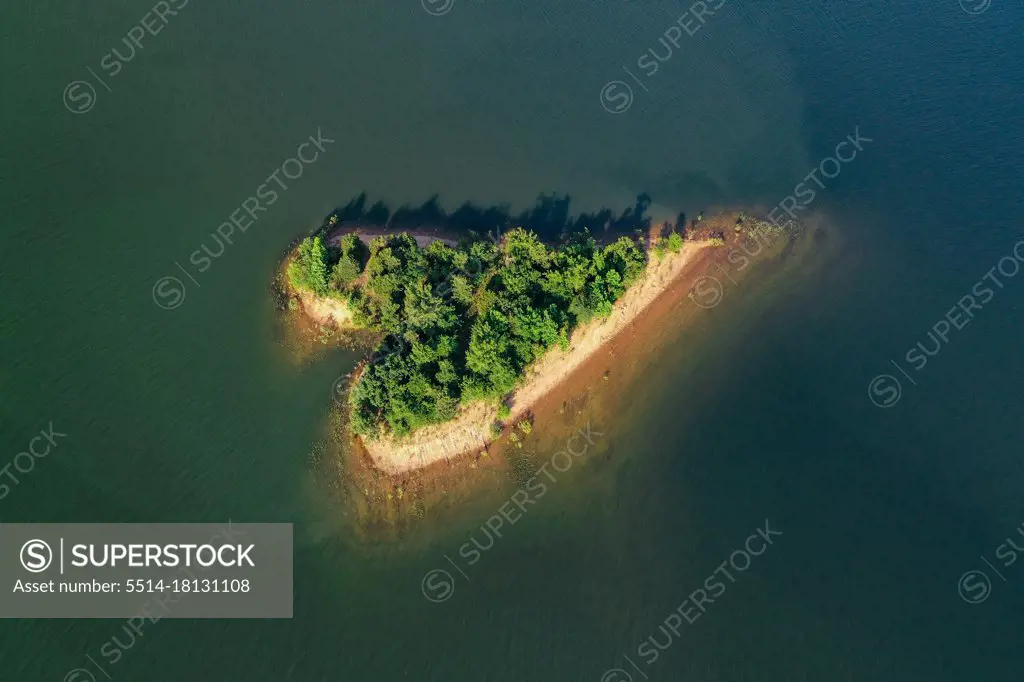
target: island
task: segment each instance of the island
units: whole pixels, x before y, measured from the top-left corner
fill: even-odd
[[[619,215],[608,212],[567,219],[565,203],[552,231],[551,206],[560,200],[542,196],[538,203],[548,205],[535,221],[541,230],[532,229],[530,213],[497,219],[478,209],[474,216],[495,222],[492,229],[456,231],[426,204],[418,211],[429,216],[410,229],[395,229],[397,214],[367,222],[363,205],[347,220],[344,208],[330,215],[321,228],[295,245],[282,264],[287,304],[323,325],[374,332],[375,345],[352,375],[347,391],[348,426],[379,470],[395,476],[470,454],[479,455],[500,438],[516,443],[532,432],[538,417],[530,409],[612,339],[625,330],[677,281],[688,275],[696,285],[712,263],[751,259],[792,227],[754,218],[741,211],[721,211],[713,217],[656,222],[644,215],[650,199],[641,194],[635,207]],[[756,254],[746,243],[759,243]]]

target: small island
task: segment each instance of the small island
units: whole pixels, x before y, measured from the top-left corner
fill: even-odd
[[[532,405],[557,386],[606,343],[630,325],[653,302],[686,273],[701,275],[693,266],[708,266],[706,255],[745,236],[762,237],[784,233],[782,227],[727,211],[705,221],[703,214],[687,225],[684,217],[652,227],[642,194],[628,224],[630,234],[609,234],[607,219],[593,231],[577,222],[546,241],[521,220],[512,228],[499,223],[493,230],[440,233],[432,229],[384,230],[361,221],[344,221],[334,212],[318,232],[300,241],[285,260],[284,273],[290,305],[324,325],[375,332],[380,341],[352,376],[347,399],[348,423],[377,468],[389,474],[401,474],[470,453],[479,454],[500,437],[516,442],[534,429]]]

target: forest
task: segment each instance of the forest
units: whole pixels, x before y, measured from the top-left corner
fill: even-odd
[[[286,269],[291,286],[347,301],[359,326],[380,332],[383,338],[350,394],[352,430],[370,439],[386,433],[400,437],[428,424],[441,423],[454,417],[461,405],[479,399],[501,404],[520,382],[528,365],[557,344],[566,349],[572,330],[592,319],[609,315],[613,305],[646,268],[646,253],[637,237],[623,236],[602,247],[587,231],[572,233],[557,248],[549,247],[532,231],[516,227],[497,240],[470,235],[452,248],[439,240],[422,249],[407,232],[373,238],[368,247],[353,234],[344,235],[335,248],[320,234],[302,240]]]

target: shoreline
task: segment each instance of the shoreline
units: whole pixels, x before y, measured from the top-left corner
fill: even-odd
[[[373,469],[392,477],[400,477],[463,460],[476,462],[488,454],[491,447],[504,448],[503,442],[518,422],[532,417],[532,411],[571,383],[574,377],[613,347],[625,331],[656,324],[671,309],[681,303],[715,262],[725,257],[744,235],[733,230],[740,212],[727,210],[692,226],[699,238],[689,237],[678,253],[667,253],[660,261],[651,251],[646,272],[616,303],[609,317],[589,322],[573,332],[568,350],[553,348],[527,370],[520,385],[506,402],[511,412],[499,420],[497,406],[479,401],[463,406],[455,418],[443,424],[427,426],[404,438],[384,437],[371,441],[352,434],[351,438]],[[304,312],[319,323],[352,330],[351,315],[343,301],[299,293]],[[341,226],[327,236],[334,243],[344,234],[355,232],[364,242],[386,232],[357,225]],[[421,246],[435,240],[447,241],[439,234],[428,232],[409,232]],[[492,433],[491,428],[496,421],[503,427],[500,433]],[[709,238],[724,234],[724,242]],[[648,311],[659,319],[647,320]],[[539,427],[548,419],[544,415]]]
[[[414,230],[389,230],[379,226],[357,223],[344,223],[332,228],[327,235],[327,242],[332,245],[337,245],[340,241],[342,236],[352,233],[356,234],[367,246],[374,237],[392,235],[405,232],[414,237],[417,243],[421,248],[425,248],[435,241],[440,241],[451,247],[457,246],[458,240],[449,236],[442,235],[437,228],[422,227]]]
[[[615,305],[609,317],[583,325],[572,333],[569,351],[553,348],[528,369],[522,383],[509,400],[511,414],[499,420],[497,407],[480,401],[465,406],[453,420],[442,424],[423,427],[410,436],[400,439],[386,437],[371,441],[358,439],[376,468],[390,475],[398,475],[426,468],[439,462],[447,462],[486,450],[492,443],[505,437],[514,423],[523,419],[538,402],[561,386],[569,377],[629,326],[676,281],[692,270],[691,265],[702,262],[700,255],[715,247],[706,241],[686,241],[679,253],[666,255],[663,260],[651,263],[643,278],[632,286]],[[491,435],[490,427],[497,420],[505,426],[501,434]]]

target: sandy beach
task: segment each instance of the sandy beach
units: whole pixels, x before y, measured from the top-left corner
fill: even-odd
[[[687,241],[678,254],[669,254],[661,261],[653,260],[643,278],[634,284],[615,305],[612,313],[608,318],[590,323],[575,330],[570,339],[570,347],[566,352],[555,347],[528,370],[521,386],[514,394],[511,401],[511,415],[503,421],[509,424],[523,417],[535,403],[554,389],[607,343],[626,328],[676,280],[685,274],[691,265],[702,259],[696,257],[711,246],[708,242],[691,242]],[[444,424],[426,427],[403,439],[383,438],[373,441],[363,441],[363,445],[377,468],[392,475],[424,468],[441,461],[450,461],[460,456],[482,451],[493,438],[490,425],[497,420],[497,406],[478,402],[464,407],[456,418]]]
[[[615,303],[610,317],[583,325],[572,333],[569,350],[554,348],[528,368],[519,387],[507,401],[511,411],[505,419],[499,420],[497,404],[477,402],[463,406],[455,418],[447,423],[424,427],[404,438],[383,437],[372,441],[358,439],[374,468],[392,476],[423,470],[440,463],[452,463],[461,456],[482,454],[491,443],[507,435],[509,427],[530,414],[539,402],[562,386],[624,332],[635,328],[647,310],[664,310],[693,288],[680,286],[684,279],[693,285],[717,259],[726,257],[729,248],[718,248],[723,244],[735,246],[743,236],[734,228],[739,212],[725,211],[691,226],[691,236],[677,253],[668,253],[660,260],[652,253],[645,274]],[[343,300],[319,297],[307,292],[297,292],[304,312],[317,323],[352,329],[352,313]],[[354,233],[367,243],[375,237],[387,233],[376,227],[352,225],[340,227],[328,237],[330,243],[336,243],[343,234]],[[411,233],[422,248],[439,239],[450,245],[455,243],[450,236],[428,231]],[[494,436],[491,425],[499,421],[505,426],[504,433]]]

